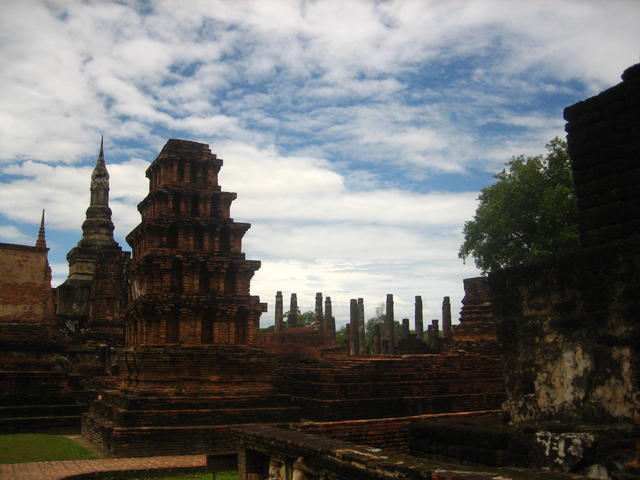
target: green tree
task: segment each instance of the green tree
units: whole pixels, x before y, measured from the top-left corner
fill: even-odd
[[[315,324],[315,315],[314,311],[308,311],[303,313],[302,314],[298,308],[297,320],[296,323],[297,327],[303,327],[314,328]],[[288,311],[283,314],[283,318],[285,323],[289,329],[288,325],[289,311]]]
[[[336,343],[339,345],[348,345],[349,341],[347,337],[346,330],[346,326],[342,326],[341,328],[336,331]]]
[[[375,331],[376,325],[380,325],[380,329],[384,329],[384,322],[386,317],[385,310],[385,304],[381,303],[376,307],[375,312],[375,316],[367,320],[365,324],[365,344],[367,348],[371,351],[375,340]]]
[[[514,157],[496,177],[497,182],[481,191],[474,219],[465,223],[463,231],[465,239],[459,251],[459,257],[465,260],[470,256],[474,258],[476,266],[484,272],[525,264],[551,254],[565,254],[574,250],[578,245],[577,204],[566,142],[556,137],[546,145],[547,155]]]
[[[372,351],[375,338],[375,331],[376,325],[379,325],[383,336],[385,335],[384,327],[386,316],[386,307],[384,303],[380,303],[375,310],[375,316],[368,319],[365,323],[365,345],[368,351]],[[396,345],[402,333],[402,324],[396,320],[394,322],[394,336]]]

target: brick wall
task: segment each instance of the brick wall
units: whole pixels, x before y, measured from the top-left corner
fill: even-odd
[[[445,418],[451,417],[463,420],[478,414],[477,412],[470,413],[441,414],[433,414],[405,417],[359,420],[349,420],[333,422],[305,422],[290,425],[290,429],[329,437],[399,452],[408,452],[411,438],[410,429],[412,424],[430,419]]]
[[[488,282],[486,277],[464,278],[464,285],[465,295],[462,300],[462,306],[459,324],[452,327],[452,338],[447,341],[444,346],[444,352],[451,354],[466,352],[494,356],[499,356],[499,352],[496,335],[494,318],[491,309],[491,302]]]
[[[303,362],[290,362],[282,366],[277,382],[280,391],[291,394],[303,410],[303,418],[320,421],[408,416],[432,413],[497,409],[504,398],[502,366],[498,358],[471,354],[467,355],[420,355],[396,357],[345,357],[325,358],[318,360],[307,359]]]
[[[555,421],[589,423],[631,422],[640,414],[639,382],[640,374],[640,326],[637,313],[640,309],[640,134],[640,64],[626,70],[621,84],[566,109],[568,141],[574,172],[580,217],[582,250],[561,258],[548,258],[536,264],[492,273],[489,278],[498,336],[505,363],[505,384],[508,396],[505,406],[513,422],[538,422]]]
[[[47,249],[19,245],[0,243],[0,269],[3,273],[0,277],[0,321],[14,321],[36,323],[48,322],[52,324],[53,306],[53,293],[51,287],[51,275],[47,259]]]
[[[328,480],[352,479],[357,480],[391,479],[404,480],[422,479],[443,480],[487,480],[499,478],[524,479],[536,478],[549,479],[575,479],[580,477],[573,475],[554,472],[528,471],[471,467],[459,465],[454,466],[429,459],[421,459],[403,454],[337,439],[318,436],[296,431],[287,430],[264,426],[236,428],[233,433],[239,445],[238,458],[238,479],[243,480],[271,479],[280,480],[295,478],[320,478]]]
[[[626,69],[622,76],[623,82],[593,97],[566,108],[564,114],[567,123],[566,127],[569,152],[572,162],[578,201],[581,238],[584,247],[640,234],[640,197],[638,193],[640,182],[640,120],[637,113],[640,108],[640,63]]]

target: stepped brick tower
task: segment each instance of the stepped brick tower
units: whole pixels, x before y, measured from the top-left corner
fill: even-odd
[[[129,304],[125,311],[127,348],[123,352],[121,384],[117,390],[106,391],[83,420],[83,434],[114,455],[137,455],[209,452],[230,447],[228,429],[236,424],[288,422],[299,418],[299,408],[290,406],[290,395],[278,394],[274,387],[276,360],[256,345],[260,316],[267,306],[249,293],[250,281],[261,262],[246,260],[241,250],[241,239],[251,225],[232,221],[229,208],[237,194],[222,191],[218,185],[218,173],[223,163],[205,144],[171,138],[145,173],[151,184],[149,194],[138,206],[143,221],[126,237],[133,250],[133,260],[129,275]]]
[[[150,181],[150,192],[138,207],[143,221],[128,235],[127,240],[132,247],[134,260],[131,276],[130,305],[127,315],[127,346],[169,344],[254,344],[259,330],[259,318],[267,306],[249,294],[250,279],[260,267],[260,261],[246,260],[241,250],[241,240],[251,224],[235,222],[230,216],[230,206],[237,194],[222,191],[218,184],[218,174],[223,162],[211,153],[207,145],[186,141],[171,139],[145,173]]]
[[[86,218],[82,225],[82,238],[66,257],[69,263],[69,277],[57,290],[57,315],[69,330],[76,334],[78,343],[115,347],[124,345],[124,329],[119,313],[126,300],[123,277],[127,257],[113,237],[114,225],[111,219],[112,212],[109,206],[109,174],[106,167],[103,149],[103,143],[101,140],[100,152],[91,176],[90,195],[90,204],[86,212]]]
[[[489,287],[486,276],[464,279],[464,287],[465,295],[462,301],[462,308],[460,313],[459,324],[452,327],[452,339],[445,344],[445,353],[452,354],[466,352],[499,357],[499,352],[496,335],[496,328],[492,311]]]

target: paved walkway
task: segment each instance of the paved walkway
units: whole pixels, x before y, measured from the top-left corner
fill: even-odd
[[[90,460],[20,463],[22,464],[0,464],[0,480],[58,480],[70,478],[93,478],[87,474],[98,473],[143,473],[156,470],[180,470],[184,471],[205,469],[206,461],[206,455],[186,455],[182,456],[168,456],[125,458],[111,458]]]

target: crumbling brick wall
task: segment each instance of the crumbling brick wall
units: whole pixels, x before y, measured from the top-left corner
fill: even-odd
[[[0,248],[0,269],[3,273],[0,277],[0,321],[13,321],[35,323],[47,322],[52,323],[53,307],[53,295],[51,287],[51,274],[47,260],[47,249],[21,245],[7,244],[1,243]]]
[[[564,421],[590,423],[629,422],[640,414],[639,380],[640,376],[640,325],[637,318],[640,307],[640,119],[637,114],[640,103],[640,64],[625,70],[622,83],[598,95],[566,109],[569,151],[574,170],[580,215],[580,231],[583,248],[572,255],[560,258],[550,258],[536,264],[492,273],[489,278],[498,336],[505,362],[505,384],[508,396],[505,407],[514,422]]]
[[[638,114],[640,107],[640,63],[626,69],[622,76],[623,82],[595,96],[566,108],[565,113],[567,137],[578,201],[580,234],[583,247],[588,247],[640,235],[640,196],[638,192],[640,181],[640,118]]]

